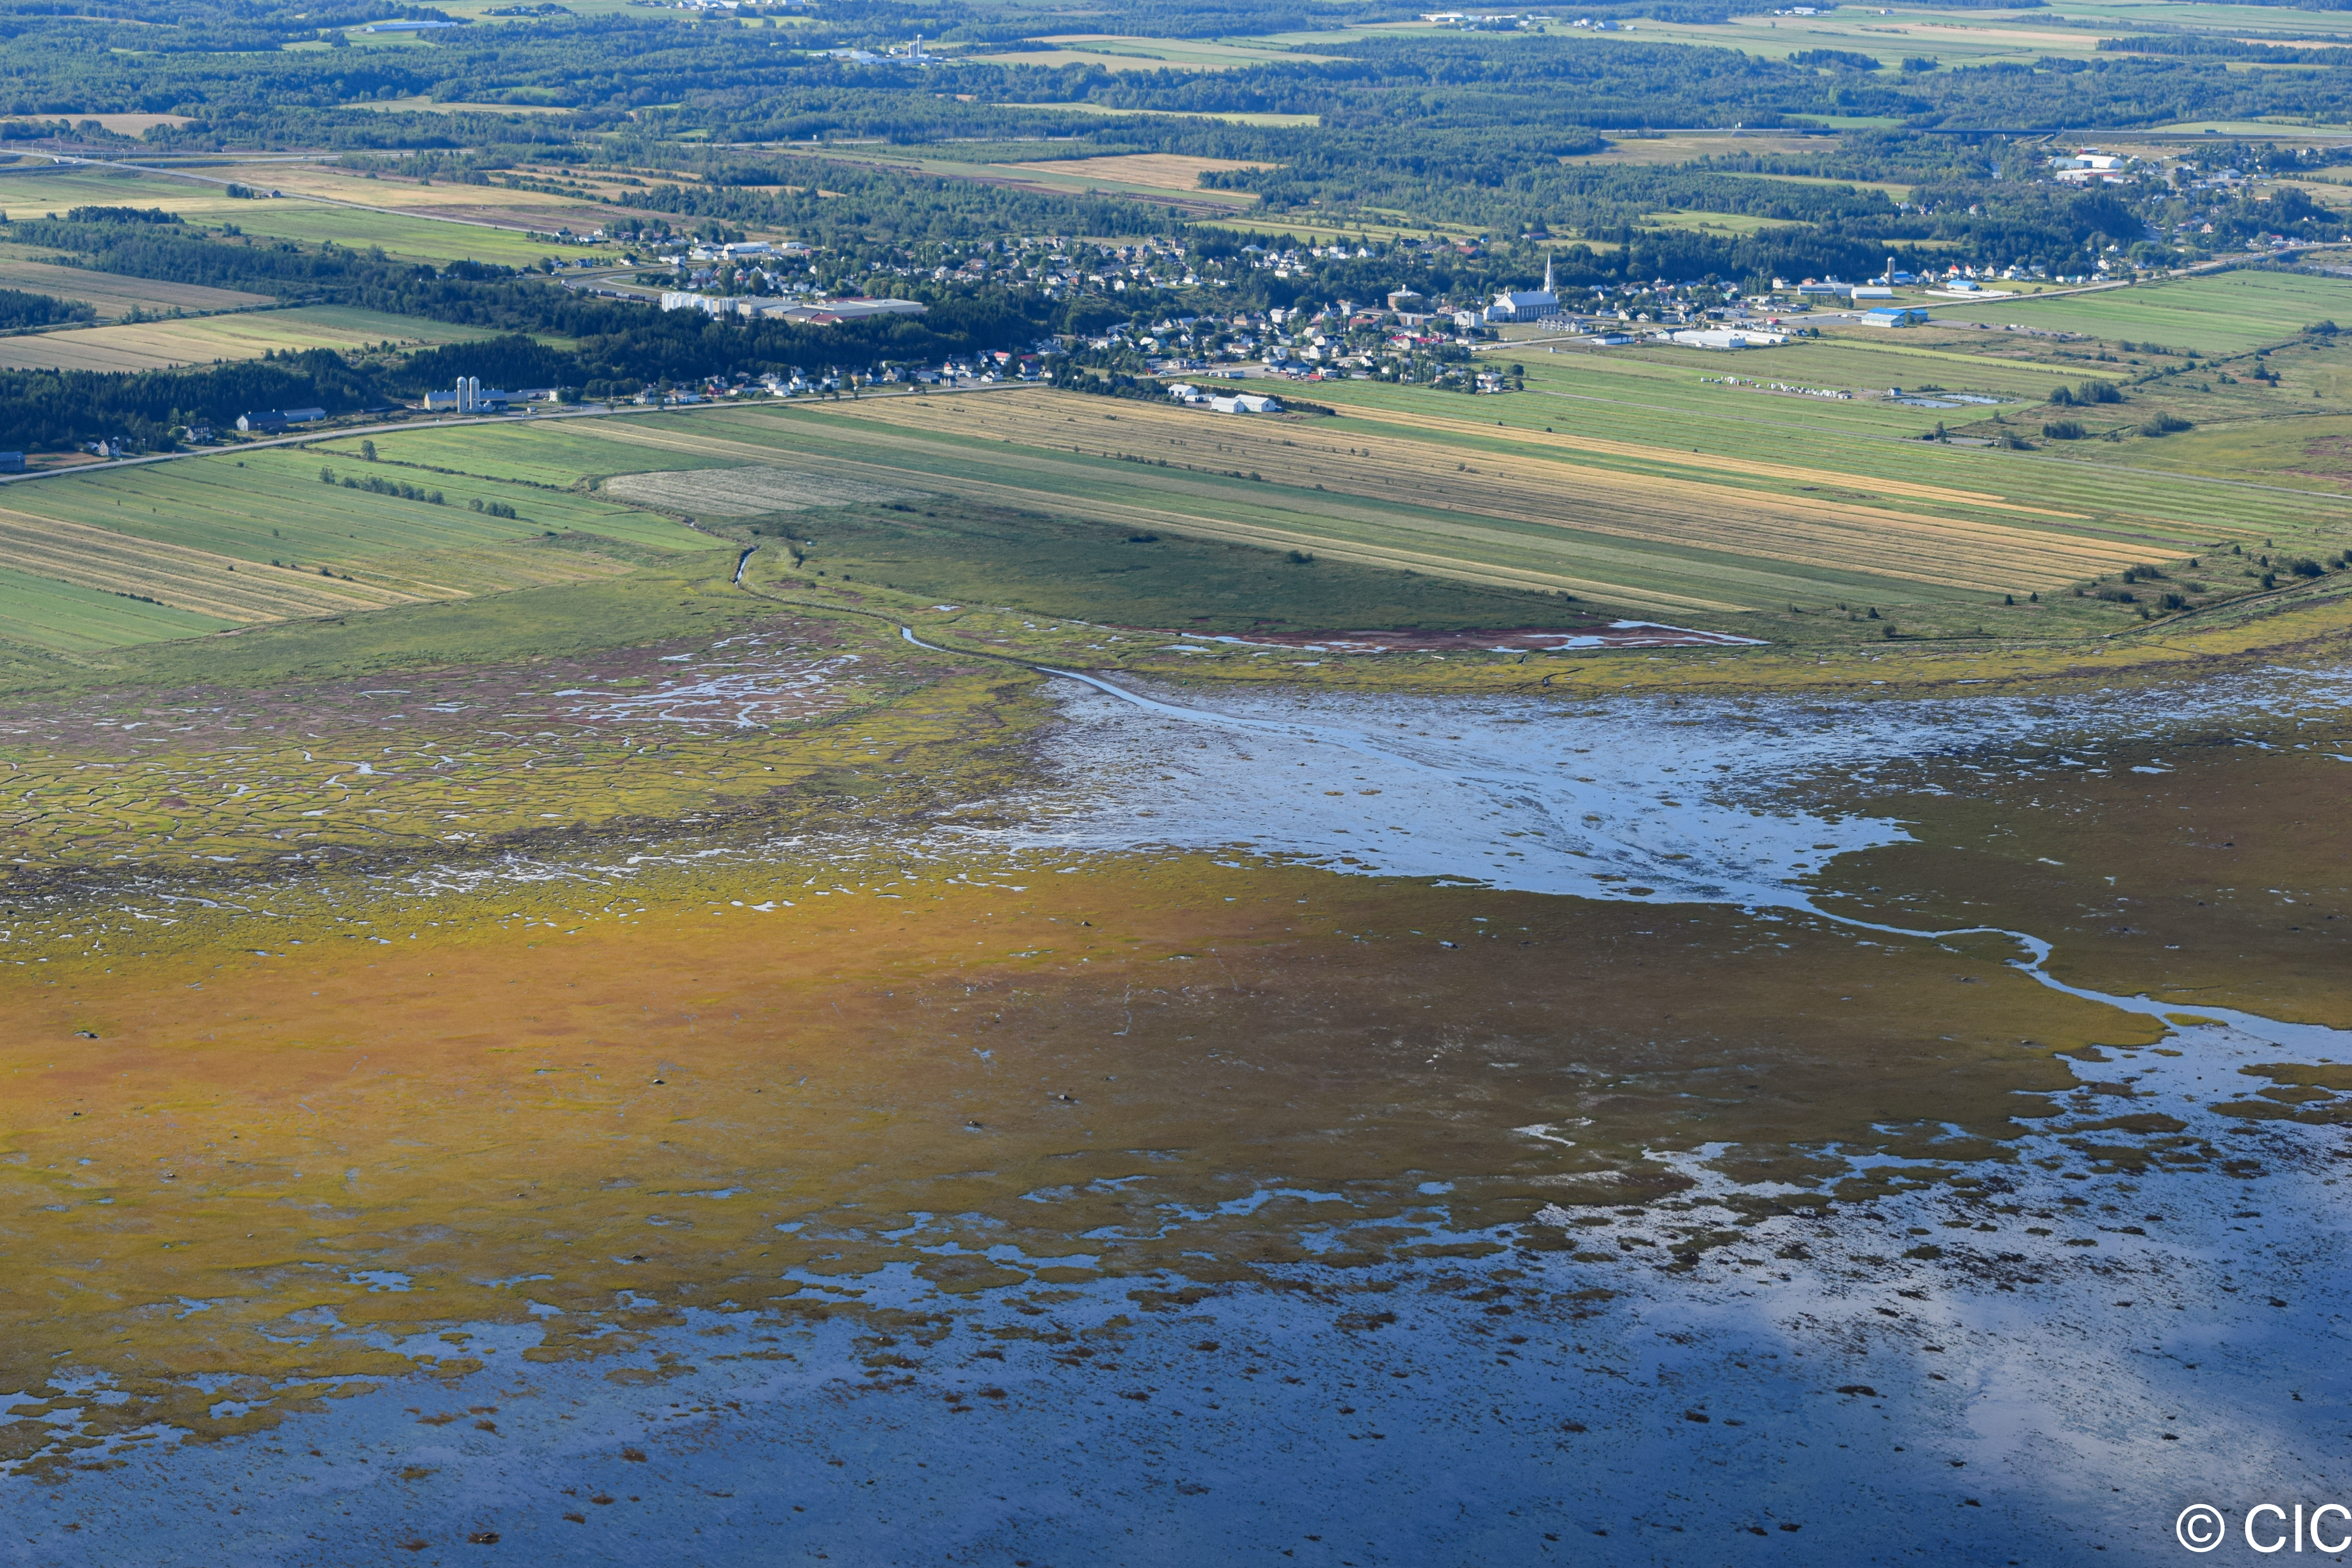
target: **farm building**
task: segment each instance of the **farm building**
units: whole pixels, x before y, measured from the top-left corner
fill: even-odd
[[[25,454],[19,451],[0,452],[0,473],[20,473],[26,470]]]
[[[1670,334],[1671,341],[1681,346],[1719,350],[1739,350],[1749,346],[1749,337],[1744,332],[1723,329],[1695,329],[1675,331]]]
[[[452,391],[428,392],[425,400],[427,412],[446,410],[460,413],[502,413],[515,395],[504,390],[482,388],[478,378],[460,377]]]
[[[1231,395],[1214,395],[1209,401],[1214,412],[1244,414],[1280,413],[1283,406],[1277,398],[1263,395],[1237,394]]]
[[[273,410],[253,412],[239,416],[236,423],[238,430],[251,433],[278,433],[293,425],[316,421],[325,417],[325,411],[322,407],[282,411]]]
[[[1860,318],[1863,324],[1879,327],[1894,328],[1926,325],[1929,320],[1927,310],[1916,307],[1885,307],[1868,310]]]

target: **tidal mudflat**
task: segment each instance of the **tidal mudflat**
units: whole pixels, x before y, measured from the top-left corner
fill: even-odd
[[[100,845],[48,833],[45,875],[18,881],[0,997],[7,1104],[0,1440],[16,1561],[75,1563],[640,1558],[688,1541],[704,1560],[1195,1562],[1209,1554],[1359,1563],[1857,1558],[1882,1544],[1890,1510],[1919,1545],[1979,1561],[2153,1553],[2204,1490],[2324,1484],[2343,1430],[2336,1176],[2352,1053],[2341,984],[2343,700],[2330,678],[2290,669],[2117,697],[1491,699],[1059,680],[900,663],[888,637],[822,649],[779,634],[677,645],[497,687],[495,742],[529,764],[501,795],[427,728],[361,781],[307,735],[335,721],[320,703],[289,733],[179,735],[173,779],[257,753],[273,763],[271,805],[190,871],[178,822],[117,805]],[[120,733],[79,740],[51,716],[45,778],[93,778],[119,802],[140,759]],[[563,826],[476,845],[434,814],[530,808]],[[417,682],[398,721],[447,726],[447,692]]]

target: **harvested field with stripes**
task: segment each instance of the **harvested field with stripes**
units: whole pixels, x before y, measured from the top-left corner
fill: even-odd
[[[1099,530],[1103,542],[1174,537],[1269,552],[1279,561],[1381,570],[1573,599],[1581,622],[1626,615],[1743,636],[1819,643],[1919,636],[2066,637],[2140,624],[2151,600],[2167,609],[2247,592],[2273,550],[2333,555],[2352,526],[2352,500],[2278,485],[1895,439],[1866,428],[1803,426],[1808,409],[1714,420],[1664,402],[1659,366],[1594,371],[1643,397],[1440,399],[1368,383],[1336,383],[1337,416],[1242,416],[1034,387],[381,433],[371,462],[355,438],[9,486],[0,537],[22,581],[128,598],[203,622],[154,622],[149,636],[591,581],[669,558],[782,535],[823,566],[917,595],[1018,602],[1015,579],[974,573],[989,552],[1053,578],[1053,614],[1085,619],[1147,603],[1107,585],[1096,610],[1067,572],[1129,574],[1057,529]],[[1306,605],[1337,602],[1222,566],[1215,613],[1291,626]],[[2126,570],[2162,574],[2162,589],[2121,596]],[[1147,602],[1174,608],[1181,586],[1160,572]],[[12,620],[17,628],[69,624],[60,608]],[[63,647],[67,632],[0,631]]]
[[[0,510],[0,552],[16,571],[107,592],[136,595],[234,625],[306,615],[331,615],[415,601],[422,595],[340,578],[330,572],[242,563],[217,553],[138,539],[110,531]]]
[[[351,353],[385,341],[407,345],[452,343],[491,335],[481,330],[344,307],[315,306],[100,326],[11,338],[0,342],[0,368],[127,372],[232,360],[259,359],[269,353],[324,347]]]
[[[1258,422],[1146,405],[1111,414],[1062,396],[1014,395],[919,406],[904,400],[875,404],[869,416],[935,433],[1066,447],[1074,454],[1229,474],[1240,468],[1276,483],[1835,571],[1855,570],[1902,581],[1993,592],[2048,590],[2148,556],[2147,544],[2065,530],[2094,521],[2085,514],[2018,504],[1984,493],[1898,480],[1866,483],[1822,470],[1548,434],[1520,436],[1523,452],[1465,452],[1442,438],[1475,433],[1465,421],[1411,421],[1423,435],[1398,436],[1407,420],[1389,416],[1374,432],[1292,422]]]
[[[1239,416],[1034,388],[572,423],[559,437],[584,473],[733,464],[812,475],[811,482],[901,488],[1138,531],[1166,531],[1496,586],[1564,593],[1592,605],[1759,635],[1851,636],[1819,622],[1899,617],[1904,630],[2047,636],[2119,625],[2118,603],[2075,596],[2074,588],[2142,565],[2179,574],[2188,562],[2283,535],[2326,536],[2352,525],[2352,507],[2332,496],[1825,430],[1804,433],[1774,421],[1696,426],[1677,411],[1521,398],[1405,404],[1377,384],[1341,383],[1339,416]],[[822,540],[822,510],[779,527]],[[1453,411],[1493,406],[1512,417],[1490,424]]]
[[[192,284],[127,277],[29,259],[0,259],[0,288],[16,289],[88,303],[104,319],[120,318],[134,309],[155,312],[176,310],[191,313],[246,310],[276,306],[278,301],[270,296]]]
[[[615,577],[640,562],[715,548],[715,542],[668,520],[583,493],[389,461],[321,465],[317,454],[282,447],[152,466],[58,476],[0,489],[0,550],[11,573],[0,594],[0,637],[65,650],[121,646],[282,619],[322,616]],[[342,484],[351,478],[408,483],[412,495]],[[322,483],[322,467],[339,477]]]

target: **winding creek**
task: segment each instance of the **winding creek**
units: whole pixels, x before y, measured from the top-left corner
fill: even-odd
[[[796,1281],[835,1301],[956,1321],[962,1335],[899,1379],[873,1373],[869,1330],[854,1315],[779,1323],[722,1304],[643,1330],[628,1359],[667,1370],[617,1382],[602,1363],[532,1360],[537,1326],[471,1325],[480,1372],[391,1384],[299,1418],[299,1443],[266,1433],[188,1450],[130,1452],[120,1468],[50,1489],[0,1478],[1,1563],[80,1563],[209,1561],[225,1521],[175,1500],[248,1489],[269,1510],[240,1561],[291,1565],[419,1541],[451,1561],[469,1529],[534,1560],[631,1563],[698,1536],[704,1561],[774,1561],[782,1547],[854,1563],[928,1563],[992,1552],[1038,1563],[1495,1563],[1864,1561],[1897,1520],[1916,1546],[1963,1562],[2144,1561],[2164,1553],[2182,1506],[2339,1497],[2352,1415],[2338,1130],[2218,1118],[2208,1106],[2251,1063],[2352,1061],[2352,1031],[2084,989],[2048,973],[2049,939],[1996,926],[1915,931],[1826,910],[1813,879],[1836,856],[1906,841],[1900,821],[1805,808],[1801,783],[1978,747],[2085,768],[2101,733],[2153,732],[2208,715],[2341,711],[2346,682],[2297,673],[2121,700],[1549,703],[1199,689],[1143,693],[1094,674],[1046,669],[1060,684],[1045,784],[935,838],[1052,872],[1062,858],[1175,848],[1621,903],[1720,905],[1886,938],[2008,940],[2013,968],[2049,990],[2166,1024],[2163,1045],[2067,1064],[2080,1078],[2122,1077],[2146,1102],[2265,1165],[2259,1179],[2212,1169],[2135,1179],[2088,1171],[2058,1135],[2029,1131],[1990,1184],[1902,1191],[1829,1215],[1774,1213],[1687,1271],[1616,1267],[1447,1229],[1444,1172],[1422,1185],[1434,1239],[1502,1248],[1423,1263],[1276,1265],[1282,1289],[1239,1283],[1142,1307],[1129,1279],[950,1298],[901,1267]],[[1284,1208],[1320,1250],[1342,1251],[1350,1219],[1339,1193],[1254,1194]],[[1779,1189],[1728,1182],[1705,1150],[1653,1156],[1691,1180],[1684,1210]],[[1655,1216],[1550,1209],[1536,1223],[1645,1246]],[[944,1245],[921,1215],[900,1238],[910,1261]],[[1247,1349],[1247,1370],[1202,1370],[1217,1344]],[[494,1438],[438,1415],[496,1407]],[[68,1527],[102,1518],[120,1526],[109,1543]],[[431,1492],[391,1483],[393,1473],[440,1476]]]

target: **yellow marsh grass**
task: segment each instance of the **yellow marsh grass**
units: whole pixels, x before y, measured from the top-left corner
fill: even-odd
[[[1040,446],[1065,444],[1084,455],[1196,460],[1220,473],[1231,464],[1283,484],[1829,570],[1986,592],[2052,588],[2146,558],[2148,546],[1977,519],[1941,517],[1843,500],[1777,495],[1725,484],[1403,439],[1324,433],[1314,426],[1225,418],[1137,403],[1107,416],[1098,402],[1044,394],[932,402],[895,399],[855,405],[856,416],[948,434]],[[1874,480],[1780,466],[1738,464],[1738,470],[1874,491],[1893,489]],[[1930,486],[1910,485],[1906,498],[1969,509],[2025,510]],[[1580,448],[1687,466],[1698,454],[1593,442]],[[1549,438],[1572,451],[1578,438]]]

